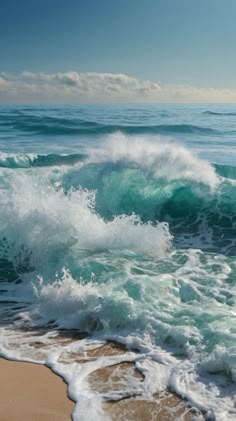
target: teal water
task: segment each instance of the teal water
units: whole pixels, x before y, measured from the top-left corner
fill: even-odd
[[[132,343],[157,359],[165,354],[165,363],[170,369],[167,381],[168,386],[206,412],[206,419],[235,419],[236,393],[236,211],[236,105],[145,105],[30,106],[16,105],[0,106],[0,280],[2,353],[10,352],[14,356],[14,349],[8,345],[6,328],[11,320],[11,331],[30,326],[49,326],[88,332],[92,338],[115,338],[127,344]],[[26,350],[23,346],[21,358]]]

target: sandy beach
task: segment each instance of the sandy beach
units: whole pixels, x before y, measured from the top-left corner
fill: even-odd
[[[74,404],[67,396],[67,386],[62,378],[52,373],[50,369],[42,365],[20,362],[11,361],[0,358],[0,393],[1,397],[0,414],[1,421],[63,421],[67,421],[71,420],[71,414],[73,410]]]

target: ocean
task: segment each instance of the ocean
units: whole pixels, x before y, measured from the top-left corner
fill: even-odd
[[[43,363],[62,375],[69,384],[69,394],[77,403],[73,414],[74,420],[103,419],[101,402],[139,395],[145,400],[150,394],[169,388],[201,411],[201,419],[236,420],[236,123],[236,104],[159,105],[155,104],[99,105],[38,105],[0,105],[0,355],[13,359]],[[94,349],[109,340],[125,345],[127,349],[126,361],[134,361],[144,375],[144,381],[137,383],[130,381],[123,389],[94,393],[86,377],[96,370],[122,361],[120,356],[104,356],[82,365],[75,359],[78,352]],[[79,340],[65,342],[66,332],[72,332]]]

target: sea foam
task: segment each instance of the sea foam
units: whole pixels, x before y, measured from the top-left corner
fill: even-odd
[[[98,418],[103,419],[102,404],[105,400],[119,399],[140,394],[145,400],[153,393],[170,388],[206,413],[209,419],[235,419],[235,334],[234,330],[236,293],[235,288],[234,236],[235,218],[234,187],[217,174],[214,166],[196,156],[184,147],[164,140],[145,138],[131,138],[117,133],[96,148],[87,147],[82,159],[78,156],[72,160],[57,156],[50,157],[50,166],[42,156],[14,157],[14,163],[7,161],[6,168],[0,169],[0,196],[2,205],[0,211],[1,293],[1,314],[4,324],[1,328],[1,356],[47,364],[56,372],[61,374],[69,384],[69,394],[77,403],[74,413],[74,419]],[[131,383],[124,390],[98,394],[89,387],[88,376],[100,368],[117,364],[123,361],[133,361],[146,378],[141,384]],[[102,344],[109,339],[124,343],[127,349],[122,356],[104,356],[84,364],[77,363],[73,356]],[[64,344],[60,336],[60,329],[73,329],[90,337]],[[34,348],[34,328],[42,348]],[[223,389],[224,394],[218,402]]]

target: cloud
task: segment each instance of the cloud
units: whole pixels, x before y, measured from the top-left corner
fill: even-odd
[[[166,85],[148,80],[142,80],[123,74],[90,72],[84,73],[80,73],[73,71],[52,74],[40,72],[36,73],[25,71],[19,74],[0,73],[0,102],[8,102],[12,101],[19,102],[236,102],[236,89],[197,88],[192,86],[178,85],[179,86]]]
[[[7,80],[0,76],[0,92],[8,92],[8,91],[10,87],[11,83],[7,81]]]

